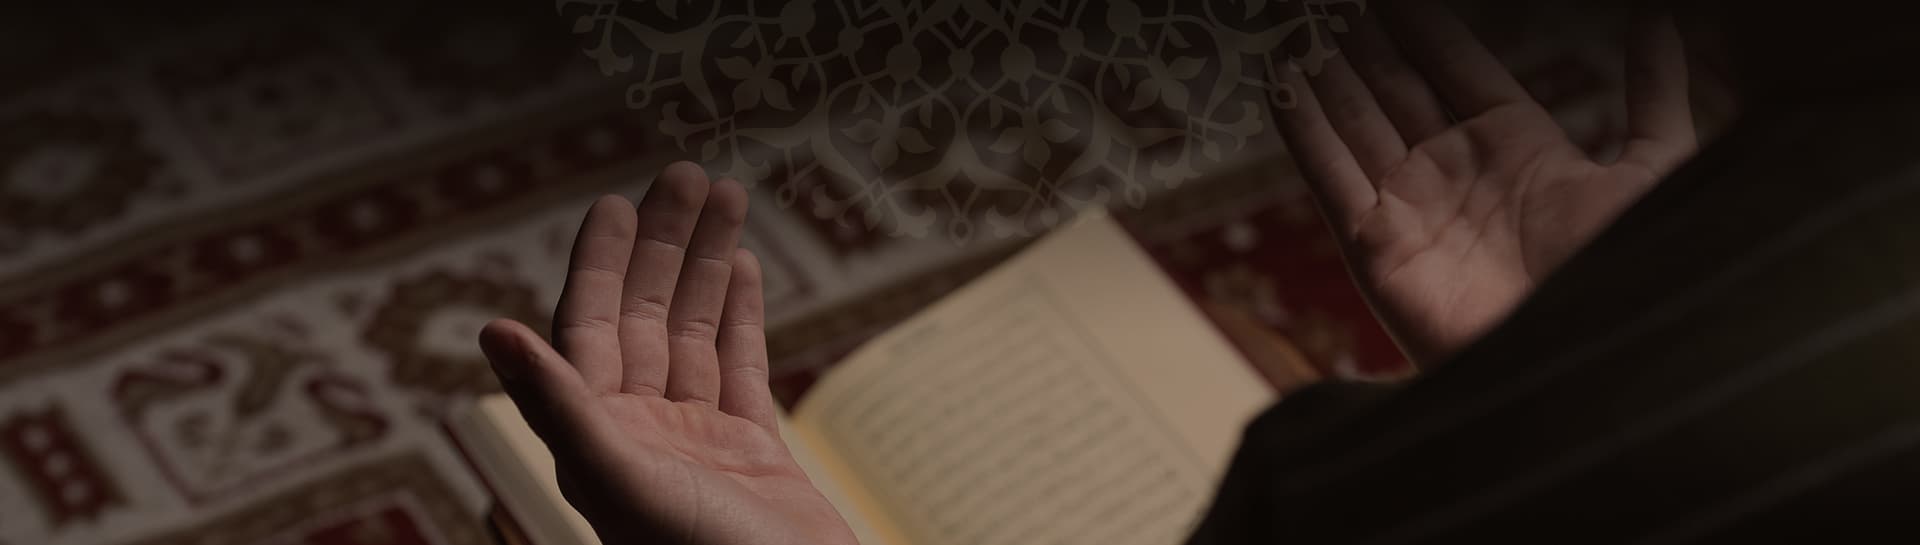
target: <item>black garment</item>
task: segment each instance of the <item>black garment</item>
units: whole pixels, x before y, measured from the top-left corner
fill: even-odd
[[[1212,511],[1191,540],[1195,545],[1260,544],[1300,545],[1913,542],[1920,533],[1920,103],[1906,95],[1805,106],[1744,122],[1657,188],[1543,285],[1508,321],[1450,361],[1405,387],[1326,385],[1307,390],[1279,404],[1253,424]]]

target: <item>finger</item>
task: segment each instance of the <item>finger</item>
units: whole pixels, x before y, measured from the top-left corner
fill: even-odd
[[[737,249],[733,257],[732,274],[724,306],[717,344],[720,376],[719,408],[724,412],[752,421],[769,430],[776,430],[775,407],[769,386],[768,356],[765,338],[762,268],[753,253],[745,249]]]
[[[635,231],[635,215],[631,203],[622,197],[609,195],[596,201],[583,221],[576,238],[564,288],[556,310],[555,338],[560,354],[579,368],[579,375],[591,391],[606,393],[615,391],[621,379],[621,350],[618,327],[620,313],[619,300],[627,270]]]
[[[1338,135],[1329,124],[1305,75],[1291,66],[1282,66],[1283,82],[1293,92],[1294,105],[1277,107],[1275,113],[1281,133],[1329,221],[1342,233],[1351,233],[1353,222],[1373,207],[1378,197],[1376,190]]]
[[[1386,23],[1400,37],[1401,48],[1412,65],[1423,74],[1458,119],[1470,118],[1503,105],[1531,102],[1530,96],[1505,67],[1475,38],[1470,29],[1445,7],[1432,0],[1405,0],[1381,7]]]
[[[732,270],[732,260],[746,216],[747,196],[744,187],[735,181],[723,179],[712,187],[689,246],[686,260],[680,272],[680,283],[674,295],[668,325],[668,343],[671,353],[666,395],[670,400],[712,405],[717,403],[721,386],[716,350],[718,332]]]
[[[1633,26],[1633,36],[1628,45],[1627,76],[1629,139],[1622,155],[1622,162],[1639,164],[1660,173],[1668,171],[1693,154],[1698,145],[1689,98],[1689,73],[1681,38],[1670,14],[1638,18]]]
[[[1321,73],[1310,77],[1315,97],[1321,101],[1322,110],[1330,125],[1345,144],[1357,164],[1371,183],[1382,178],[1408,156],[1408,145],[1376,101],[1374,95],[1354,71],[1344,55],[1336,55],[1326,62]]]
[[[1376,10],[1356,18],[1346,34],[1339,36],[1338,41],[1350,64],[1362,81],[1371,91],[1381,109],[1398,130],[1404,142],[1415,145],[1442,132],[1451,125],[1445,108],[1427,82],[1405,59],[1395,44],[1380,25]]]
[[[677,162],[665,168],[653,183],[639,205],[637,234],[631,242],[633,258],[627,270],[624,297],[620,298],[619,340],[624,368],[619,392],[657,396],[664,394],[669,374],[668,320],[686,249],[699,218],[701,207],[707,198],[708,182],[704,171],[692,162]]]
[[[576,452],[605,436],[603,414],[593,401],[596,397],[579,372],[527,327],[515,321],[502,319],[489,322],[480,332],[480,345],[506,392],[518,408],[531,429],[557,452]]]

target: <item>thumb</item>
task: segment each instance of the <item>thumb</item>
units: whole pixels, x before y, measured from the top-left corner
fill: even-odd
[[[1632,36],[1628,41],[1627,72],[1628,123],[1629,139],[1619,161],[1641,166],[1663,176],[1693,155],[1699,144],[1693,121],[1690,93],[1690,75],[1683,41],[1671,14],[1657,13],[1638,13],[1631,25]]]
[[[504,389],[534,432],[558,455],[563,451],[577,453],[579,448],[590,444],[603,415],[578,371],[553,349],[550,344],[528,327],[516,321],[501,319],[485,324],[479,336],[479,343]]]

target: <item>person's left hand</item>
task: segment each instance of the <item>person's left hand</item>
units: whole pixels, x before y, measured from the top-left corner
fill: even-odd
[[[555,322],[554,346],[517,321],[499,320],[486,325],[479,339],[510,397],[552,451],[565,497],[590,521],[605,543],[774,544],[857,544],[846,523],[802,471],[780,436],[768,381],[760,268],[751,253],[736,247],[747,208],[747,192],[735,181],[711,183],[696,164],[678,163],[665,169],[638,207],[615,195],[596,201],[581,226]]]
[[[1626,60],[1630,134],[1620,158],[1602,163],[1574,144],[1546,110],[1440,1],[1428,0],[1378,1],[1340,37],[1341,54],[1326,61],[1323,71],[1310,77],[1288,69],[1297,104],[1276,111],[1278,124],[1343,247],[1343,255],[1384,323],[1418,363],[1433,363],[1460,349],[1499,322],[1544,280],[1698,148],[1688,92],[1689,76],[1681,39],[1670,16],[1645,16],[1635,25]]]

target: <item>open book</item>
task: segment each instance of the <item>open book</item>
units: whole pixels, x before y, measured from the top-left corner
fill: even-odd
[[[1268,386],[1107,214],[1083,215],[989,273],[864,346],[829,371],[782,423],[792,452],[867,545],[1082,544],[1179,544],[1203,512],[1247,421],[1273,399]],[[590,528],[560,498],[547,452],[504,397],[487,398],[449,424],[528,542],[538,545],[596,544]]]

